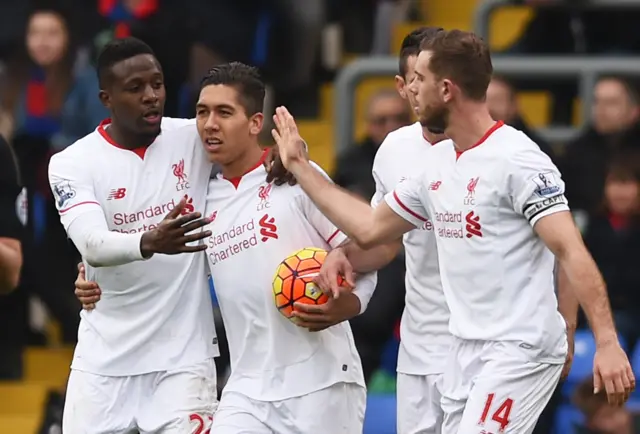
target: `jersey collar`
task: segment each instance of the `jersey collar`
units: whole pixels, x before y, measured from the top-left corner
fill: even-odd
[[[143,146],[136,148],[131,149],[123,147],[119,144],[111,137],[107,131],[107,128],[112,122],[110,118],[106,118],[99,125],[97,129],[98,133],[102,136],[105,141],[116,148],[131,152],[137,155],[142,159],[144,159],[145,154],[149,146]]]
[[[240,183],[244,177],[251,174],[255,171],[259,170],[264,171],[263,164],[267,157],[270,150],[265,149],[262,154],[260,159],[257,163],[241,176],[237,177],[229,178],[225,178],[220,172],[220,177],[228,181],[237,189]]]
[[[454,149],[456,154],[456,160],[459,159],[462,154],[481,145],[497,130],[504,125],[504,122],[500,120],[495,122],[493,126],[487,130],[485,134],[481,137],[479,141],[474,144],[474,145],[467,149],[462,151],[458,151],[454,145]]]

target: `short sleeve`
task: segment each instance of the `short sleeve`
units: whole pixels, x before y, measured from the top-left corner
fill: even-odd
[[[306,194],[302,194],[302,201],[303,211],[307,219],[320,235],[327,243],[331,248],[335,248],[343,244],[349,238],[341,231],[323,214],[320,211]],[[330,178],[319,166],[312,162],[313,167],[329,180]]]
[[[49,165],[49,180],[55,201],[63,226],[67,229],[77,217],[87,212],[98,210],[102,211],[99,203],[95,195],[93,181],[77,157],[75,158],[64,151],[53,156]]]
[[[8,238],[21,239],[26,222],[27,214],[26,190],[20,187],[18,180],[18,172],[15,160],[7,142],[0,138],[0,238]]]
[[[423,182],[421,178],[404,180],[396,186],[395,190],[385,195],[384,198],[389,207],[398,215],[418,228],[422,227],[428,220],[427,216],[428,214],[423,202],[426,198],[424,191]]]
[[[570,210],[565,195],[565,185],[557,168],[548,156],[536,146],[517,152],[510,158],[508,168],[508,187],[512,202],[514,211],[524,216],[533,227],[542,217],[558,212]]]
[[[377,157],[373,164],[372,174],[375,184],[375,192],[371,199],[371,206],[374,207],[378,206],[384,199],[384,197],[388,192],[385,187],[381,177],[379,165]]]

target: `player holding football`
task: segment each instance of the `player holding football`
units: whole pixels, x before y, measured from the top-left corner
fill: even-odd
[[[83,311],[67,392],[63,422],[64,433],[125,433],[133,431],[163,433],[202,433],[209,429],[216,402],[216,375],[213,357],[218,355],[205,262],[200,254],[174,254],[200,252],[207,247],[190,243],[208,237],[208,232],[188,234],[208,223],[195,210],[204,211],[207,185],[212,167],[202,149],[194,121],[162,118],[165,96],[162,70],[150,47],[137,39],[127,38],[108,43],[97,60],[101,88],[100,97],[113,116],[94,132],[53,157],[49,169],[50,182],[64,227],[83,257],[89,279],[99,282],[103,300],[93,312]]]
[[[203,80],[196,110],[198,131],[210,161],[221,166],[221,173],[210,181],[206,214],[212,220],[208,228],[213,234],[208,241],[207,255],[228,339],[231,358],[231,375],[224,389],[211,431],[217,434],[259,433],[362,433],[366,392],[361,365],[347,321],[315,333],[294,324],[275,308],[271,287],[274,273],[280,261],[295,251],[305,247],[336,248],[347,239],[315,206],[299,186],[274,187],[266,179],[267,173],[262,163],[265,154],[257,141],[263,122],[264,85],[254,68],[237,62],[214,67]],[[357,315],[364,309],[375,288],[375,273],[359,283],[354,291],[315,309],[317,314],[294,313],[308,328],[317,329],[327,325],[325,315],[331,308],[344,311],[344,320]],[[296,304],[296,309],[302,310],[306,305]],[[325,178],[318,166],[313,167]]]
[[[360,249],[355,242],[334,250],[328,256],[318,281],[321,287],[339,291],[336,287],[337,274],[350,275],[355,265],[355,272],[362,273],[383,267],[396,256],[404,243],[406,263],[406,301],[401,323],[401,337],[397,371],[397,429],[399,434],[428,434],[440,432],[443,414],[440,403],[442,376],[452,340],[448,327],[449,314],[441,284],[433,224],[429,222],[406,234],[403,239],[381,248],[366,250]],[[446,139],[445,135],[431,132],[425,124],[417,123],[401,128],[389,134],[378,150],[373,167],[373,175],[376,185],[376,193],[371,202],[374,207],[381,203],[388,192],[392,191],[402,179],[419,176],[432,146]],[[444,29],[435,27],[421,27],[408,34],[402,42],[399,61],[399,73],[396,77],[397,90],[403,98],[409,100],[412,108],[416,107],[415,95],[407,90],[415,75],[414,68],[423,40],[432,37]],[[559,287],[559,309],[567,321],[569,337],[572,342],[576,325],[578,304],[565,280],[561,279]],[[570,356],[564,366],[564,373],[568,373],[572,362]]]
[[[627,358],[617,340],[604,283],[575,226],[564,196],[564,186],[557,170],[546,155],[522,133],[491,119],[484,98],[493,71],[488,47],[473,34],[452,29],[425,40],[415,66],[416,79],[411,85],[422,124],[443,132],[453,140],[436,145],[424,161],[424,172],[419,179],[404,181],[374,210],[320,177],[309,164],[293,119],[284,107],[276,109],[276,130],[272,131],[284,163],[321,211],[364,248],[396,240],[400,235],[425,224],[428,215],[436,233],[443,289],[451,312],[450,329],[455,338],[443,376],[442,402],[444,413],[442,432],[446,434],[478,432],[482,429],[492,432],[530,433],[558,382],[566,354],[566,332],[553,291],[553,270],[555,257],[587,314],[597,340],[597,353],[594,361],[595,393],[606,390],[611,404],[623,405],[636,383]]]

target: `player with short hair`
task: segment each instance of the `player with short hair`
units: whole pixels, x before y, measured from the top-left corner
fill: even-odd
[[[207,255],[228,339],[231,358],[231,374],[224,389],[211,431],[217,434],[259,433],[362,433],[366,393],[361,364],[347,320],[364,310],[375,288],[375,275],[364,276],[353,292],[318,306],[296,303],[294,314],[298,325],[283,316],[275,307],[271,288],[274,272],[281,261],[295,251],[309,246],[328,250],[344,243],[346,238],[315,206],[299,186],[274,186],[266,180],[267,173],[262,163],[265,154],[257,140],[263,125],[263,105],[265,87],[255,68],[236,62],[214,67],[203,80],[196,108],[196,119],[199,133],[209,160],[219,165],[221,172],[210,180],[206,214],[210,219]],[[326,175],[314,164],[314,169],[326,180]]]
[[[209,428],[217,400],[214,358],[218,353],[205,263],[201,254],[176,254],[202,251],[206,246],[191,243],[209,236],[207,231],[192,233],[208,223],[199,217],[205,206],[207,180],[212,168],[200,146],[194,120],[163,118],[165,92],[162,69],[149,46],[136,39],[128,38],[110,42],[100,54],[97,66],[100,84],[100,99],[113,116],[93,132],[52,157],[49,168],[49,179],[61,220],[69,236],[82,255],[89,279],[100,283],[103,301],[91,312],[83,311],[67,391],[63,422],[64,433],[128,433],[132,431],[162,433],[201,433]]]
[[[406,265],[406,301],[400,329],[401,337],[397,371],[397,429],[399,434],[420,433],[424,434],[440,432],[443,414],[440,403],[441,393],[441,381],[452,340],[448,327],[449,319],[449,310],[445,300],[439,273],[436,239],[433,233],[433,223],[424,224],[420,230],[414,230],[406,234],[403,239],[387,245],[385,249],[377,248],[365,250],[352,243],[331,252],[328,256],[318,281],[320,286],[335,289],[336,274],[347,275],[353,271],[366,272],[385,266],[398,252],[404,243]],[[375,206],[404,179],[419,176],[432,146],[446,139],[445,135],[432,132],[419,122],[401,128],[389,134],[377,152],[372,172],[376,185],[376,193],[371,203]],[[408,34],[402,42],[399,60],[399,74],[395,78],[398,91],[403,98],[409,100],[412,108],[416,106],[414,93],[408,91],[408,87],[415,77],[414,69],[422,41],[444,30],[438,27],[420,27]],[[559,309],[565,318],[571,342],[576,328],[578,304],[561,273],[558,284]],[[564,370],[565,376],[570,369],[573,352],[572,346]]]
[[[452,139],[432,147],[419,178],[400,183],[374,211],[326,181],[309,166],[293,117],[283,108],[276,109],[276,130],[272,131],[284,163],[321,211],[365,249],[390,241],[430,220],[434,224],[444,293],[451,312],[450,327],[454,339],[443,380],[444,434],[477,432],[481,430],[529,434],[557,384],[567,352],[566,329],[553,292],[554,254],[592,324],[598,345],[594,366],[596,390],[606,389],[611,403],[623,404],[636,384],[627,357],[617,341],[604,283],[575,226],[564,195],[564,187],[556,167],[534,142],[522,133],[491,119],[484,98],[493,69],[487,44],[471,33],[455,30],[441,32],[425,40],[415,66],[416,79],[409,87],[416,97],[416,108],[422,124],[443,132]]]

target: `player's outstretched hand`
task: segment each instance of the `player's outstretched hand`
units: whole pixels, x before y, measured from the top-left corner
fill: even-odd
[[[156,228],[144,233],[141,239],[141,251],[144,257],[149,257],[156,253],[174,255],[172,254],[199,252],[205,250],[207,246],[203,244],[193,245],[186,245],[189,243],[201,240],[211,235],[211,231],[203,231],[190,233],[205,226],[210,222],[208,218],[203,218],[199,212],[189,213],[181,216],[187,201],[183,198],[165,217]]]
[[[347,293],[336,299],[331,297],[327,303],[320,305],[313,305],[297,302],[294,305],[294,309],[293,316],[297,325],[308,329],[313,332],[320,331],[332,326],[348,320],[356,316],[360,313],[361,304],[359,298],[353,293]]]
[[[568,376],[571,369],[572,364],[574,356],[575,346],[575,331],[576,333],[575,327],[567,326],[567,332],[568,350],[567,355],[563,369],[561,373],[561,381],[565,380]]]
[[[75,284],[75,295],[81,303],[84,310],[94,310],[97,302],[101,299],[101,290],[96,282],[88,281],[86,279],[84,263],[78,263],[78,275]]]
[[[353,268],[347,257],[341,248],[337,248],[330,251],[327,255],[323,263],[318,276],[314,279],[314,283],[324,292],[329,294],[334,298],[339,298],[341,292],[347,289],[353,289],[355,286],[355,277]],[[344,280],[344,284],[340,285],[341,276]]]
[[[604,390],[607,394],[609,404],[620,406],[626,402],[632,392],[635,388],[635,378],[627,356],[619,343],[615,340],[597,348],[594,360],[594,395]]]
[[[277,145],[280,157],[285,168],[292,170],[291,164],[295,164],[296,162],[307,161],[308,157],[305,143],[299,133],[295,120],[286,108],[281,106],[277,108],[273,118],[276,128],[272,130],[272,135]]]
[[[286,184],[293,186],[298,182],[293,175],[284,166],[280,157],[277,146],[269,149],[266,159],[263,163],[267,171],[267,182],[273,182],[278,186]]]

